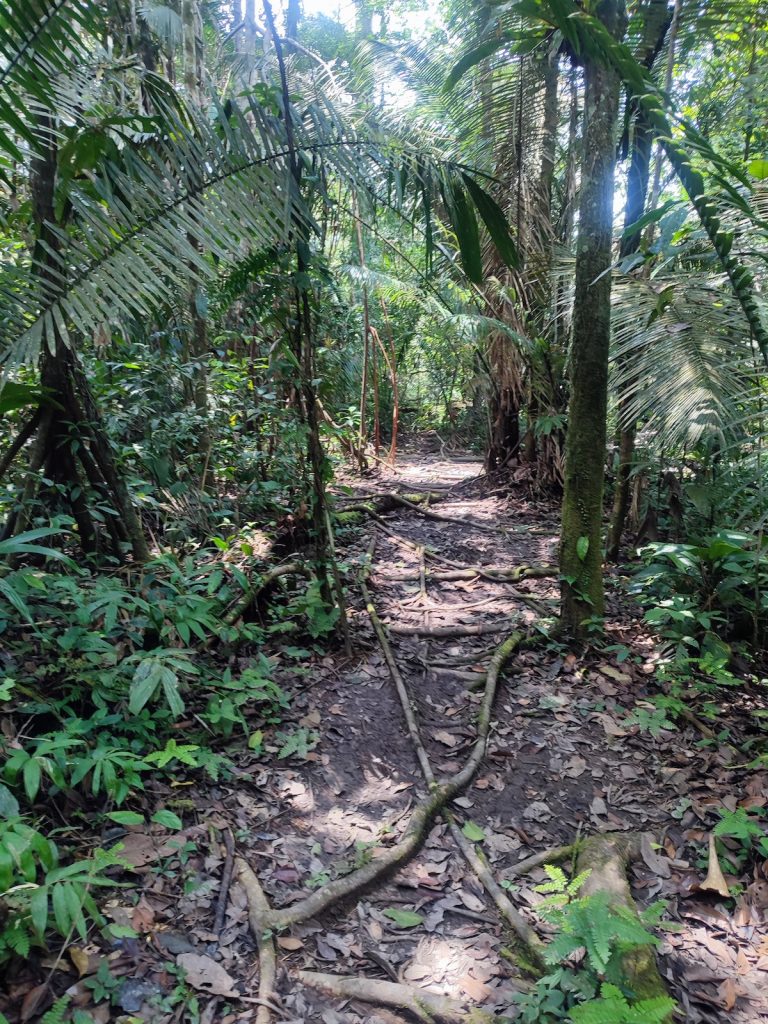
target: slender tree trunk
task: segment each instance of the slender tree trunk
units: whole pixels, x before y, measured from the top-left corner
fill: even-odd
[[[98,410],[76,353],[62,338],[57,329],[46,339],[40,361],[41,384],[51,401],[41,408],[37,417],[37,435],[31,450],[30,461],[18,514],[7,524],[6,534],[27,529],[32,503],[39,491],[38,475],[41,469],[65,494],[78,528],[80,543],[86,553],[96,552],[100,546],[100,536],[88,505],[85,487],[89,485],[117,512],[117,519],[108,529],[115,555],[122,557],[121,541],[130,540],[135,560],[143,561],[150,557],[139,518],[118,468]],[[35,270],[42,284],[55,288],[59,277],[60,236],[54,229],[57,156],[54,128],[48,119],[41,116],[39,126],[42,143],[31,167],[31,190],[36,239],[33,254]],[[41,490],[40,497],[47,497],[49,492]]]
[[[199,289],[192,287],[188,304],[191,327],[187,350],[192,367],[190,398],[194,407],[197,421],[197,452],[200,462],[200,488],[207,490],[213,486],[214,474],[211,462],[212,449],[209,408],[207,360],[209,352],[207,320],[200,308],[201,297]],[[204,57],[202,23],[197,0],[181,0],[185,89],[189,102],[200,111],[204,100]]]
[[[367,428],[367,400],[369,369],[370,343],[370,318],[369,299],[367,286],[364,282],[362,288],[363,310],[363,330],[362,334],[363,352],[363,360],[361,380],[360,405],[360,417],[358,447],[361,452],[364,450],[368,435]],[[359,218],[356,218],[355,226],[359,260],[361,268],[364,273],[366,266],[364,242]]]
[[[608,367],[610,334],[611,251],[619,82],[616,72],[589,58],[584,65],[585,85],[584,144],[581,167],[581,195],[576,270],[570,381],[571,389],[565,459],[564,491],[560,548],[561,588],[561,625],[568,634],[583,636],[585,618],[604,615],[604,592],[602,570],[602,507],[606,437]],[[623,0],[604,0],[595,13],[617,39],[624,35],[626,18]]]
[[[630,119],[634,114],[634,127],[627,184],[627,202],[625,210],[624,229],[619,250],[620,259],[639,251],[642,239],[642,230],[638,229],[627,235],[628,229],[640,220],[645,211],[649,182],[654,133],[644,108],[635,103],[630,108]],[[614,562],[618,560],[621,540],[630,503],[630,481],[635,449],[636,424],[628,422],[628,399],[619,395],[618,409],[619,457],[611,521],[607,538],[606,553],[608,560]],[[639,59],[650,69],[662,47],[671,21],[666,0],[650,0],[645,9],[645,37]]]

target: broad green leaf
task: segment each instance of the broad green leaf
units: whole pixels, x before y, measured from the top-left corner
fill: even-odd
[[[181,819],[174,813],[168,810],[163,809],[156,812],[151,816],[151,821],[171,829],[180,830],[183,826]]]
[[[144,817],[136,812],[126,811],[109,812],[106,816],[111,820],[119,824],[126,825],[139,825],[144,823]]]
[[[388,908],[383,912],[385,916],[391,919],[395,925],[401,928],[412,928],[423,924],[424,918],[416,912],[392,908]]]
[[[19,812],[19,804],[16,798],[7,786],[0,784],[0,819],[6,821],[10,818],[18,816]]]
[[[467,820],[461,829],[464,836],[473,842],[482,842],[485,838],[485,834],[483,830],[471,820]]]
[[[752,160],[747,167],[749,174],[760,180],[765,180],[768,176],[768,159],[764,158]]]
[[[590,542],[588,536],[580,536],[577,541],[576,548],[577,557],[583,562],[589,550]]]

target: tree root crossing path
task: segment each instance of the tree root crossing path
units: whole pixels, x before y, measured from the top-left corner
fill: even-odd
[[[241,978],[249,955],[254,966],[241,1010],[259,1023],[317,1021],[337,1024],[410,1021],[487,1022],[516,1015],[515,994],[529,990],[543,970],[550,933],[536,912],[544,863],[561,863],[567,872],[584,866],[584,844],[598,841],[608,889],[642,905],[664,896],[679,928],[661,939],[658,960],[647,958],[652,985],[670,990],[689,1020],[768,1021],[756,916],[730,920],[705,895],[692,895],[702,831],[693,806],[716,795],[741,798],[743,787],[765,782],[740,770],[725,747],[704,746],[695,725],[641,732],[636,711],[654,690],[654,647],[634,612],[614,598],[602,647],[587,654],[564,650],[548,637],[557,603],[557,510],[524,494],[495,492],[472,461],[415,458],[338,498],[342,526],[339,552],[350,582],[350,631],[354,655],[313,656],[292,695],[297,724],[318,742],[305,758],[243,765],[235,787],[222,791],[214,810],[237,841],[219,956],[230,977]],[[596,867],[592,888],[603,882]]]

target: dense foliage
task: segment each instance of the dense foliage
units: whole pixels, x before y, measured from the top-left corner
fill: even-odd
[[[561,553],[562,629],[582,640],[602,627],[605,560],[633,560],[628,585],[660,643],[669,715],[693,688],[715,702],[720,688],[760,685],[768,617],[765,385],[768,348],[764,314],[768,221],[768,18],[763,0],[578,4],[567,0],[354,4],[355,21],[241,0],[5,0],[0,11],[0,285],[2,385],[0,389],[0,703],[7,714],[0,794],[0,964],[102,921],[92,888],[107,883],[117,855],[101,850],[65,865],[41,818],[50,802],[85,803],[116,825],[132,823],[130,801],[152,774],[226,776],[237,748],[279,758],[308,755],[316,741],[311,727],[290,723],[290,690],[308,646],[349,644],[346,609],[350,568],[336,559],[336,541],[354,526],[336,510],[338,467],[361,474],[396,458],[404,439],[481,452],[494,479],[564,503]],[[556,969],[522,1005],[524,1020],[552,1019],[663,1020],[668,1003],[632,1008],[617,976],[576,929],[601,910],[572,891],[554,910]],[[592,972],[585,990],[560,962],[586,943]],[[640,923],[616,920],[615,942],[650,943]]]

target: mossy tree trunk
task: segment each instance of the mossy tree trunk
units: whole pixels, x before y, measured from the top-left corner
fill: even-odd
[[[615,71],[588,58],[584,66],[585,90],[584,135],[581,168],[581,195],[577,251],[570,380],[571,389],[565,458],[564,491],[560,547],[561,589],[561,621],[563,630],[574,636],[583,635],[585,619],[604,614],[604,591],[602,573],[602,509],[606,436],[611,280],[610,271],[619,86],[619,78]],[[604,0],[593,11],[616,38],[622,38],[627,20],[623,0]]]
[[[12,446],[12,455],[2,461],[4,473],[34,435],[20,501],[16,510],[10,515],[3,532],[4,538],[27,529],[34,515],[36,500],[49,509],[66,504],[75,520],[82,550],[89,555],[101,552],[104,538],[91,504],[93,496],[112,511],[104,517],[109,549],[118,559],[123,557],[123,544],[130,544],[135,561],[146,561],[150,555],[139,517],[117,464],[102,419],[76,351],[64,341],[57,328],[45,339],[40,359],[40,380],[45,399],[22,432],[23,442]],[[60,280],[60,234],[56,231],[55,194],[58,159],[55,128],[50,118],[42,114],[38,122],[40,146],[31,163],[30,185],[35,233],[33,260],[40,282],[55,288]]]

